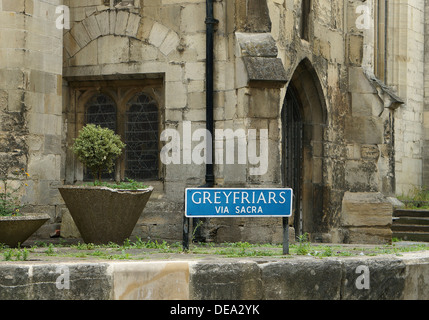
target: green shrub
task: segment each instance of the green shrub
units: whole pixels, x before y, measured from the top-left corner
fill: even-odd
[[[103,172],[107,172],[111,173],[114,167],[116,159],[121,155],[125,145],[121,140],[120,136],[116,134],[110,129],[91,124],[88,124],[80,131],[77,139],[75,139],[72,149],[79,159],[92,173],[96,180],[101,180],[101,176]]]

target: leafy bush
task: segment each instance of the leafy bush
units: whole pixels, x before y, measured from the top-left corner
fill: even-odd
[[[110,129],[91,124],[88,124],[80,131],[77,139],[75,139],[72,149],[79,159],[92,173],[95,179],[101,180],[102,173],[106,171],[111,173],[114,167],[116,159],[121,155],[125,145],[121,140],[120,136],[116,134]]]

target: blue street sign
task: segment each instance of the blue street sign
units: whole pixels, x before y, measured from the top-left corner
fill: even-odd
[[[259,189],[257,188],[248,189],[228,188],[187,188],[185,198],[185,211],[186,217],[193,218],[254,217],[291,217],[292,213],[292,203],[293,193],[292,189],[286,188]]]

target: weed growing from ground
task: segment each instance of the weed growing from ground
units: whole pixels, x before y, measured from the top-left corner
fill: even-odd
[[[5,261],[14,261],[12,260],[19,261],[26,261],[28,260],[29,252],[26,248],[21,249],[19,248],[17,249],[8,249],[3,252],[3,256]]]
[[[4,245],[0,244],[0,260],[7,261],[25,261],[29,259],[29,255],[40,260],[44,257],[69,257],[82,259],[89,258],[116,260],[126,260],[147,259],[154,254],[212,255],[229,258],[240,257],[266,257],[289,258],[296,256],[309,256],[317,258],[334,257],[343,257],[363,255],[370,256],[389,254],[401,255],[405,252],[429,250],[429,245],[419,243],[404,246],[397,243],[390,245],[367,247],[346,247],[338,245],[311,244],[308,239],[308,234],[298,237],[296,243],[290,245],[290,255],[282,255],[282,244],[252,244],[245,242],[224,243],[220,244],[210,243],[192,244],[189,251],[184,252],[181,243],[169,243],[165,241],[150,240],[145,241],[137,237],[135,241],[128,239],[121,245],[113,243],[106,245],[97,245],[90,243],[79,243],[74,245],[66,246],[62,243],[56,245],[40,242],[28,249],[24,248],[11,249]]]
[[[22,169],[13,172],[12,174],[14,175],[13,179],[9,178],[6,173],[1,173],[2,178],[0,180],[0,216],[17,216],[21,215],[20,210],[22,206],[19,199],[21,190],[23,186],[27,187],[28,185],[26,181],[30,175],[24,170],[26,169]]]
[[[296,249],[296,254],[299,255],[306,255],[310,253],[311,248],[311,244],[308,239],[308,235],[306,232],[305,234],[298,236],[298,245]]]

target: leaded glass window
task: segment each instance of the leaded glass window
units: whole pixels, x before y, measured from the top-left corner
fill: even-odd
[[[123,91],[122,93],[114,95],[116,100],[113,100],[109,95],[102,93],[98,93],[92,96],[85,105],[85,124],[96,124],[114,131],[122,137],[126,145],[123,155],[118,162],[114,172],[110,174],[104,173],[102,178],[108,180],[112,180],[116,177],[122,179],[129,178],[135,180],[159,180],[159,110],[157,101],[147,94],[142,92],[131,96],[126,93],[128,91]],[[84,180],[93,180],[90,170],[84,169]]]
[[[94,124],[116,131],[116,107],[114,102],[111,98],[106,95],[102,94],[97,94],[91,98],[91,100],[87,103],[86,112],[86,123]]]
[[[127,119],[125,136],[126,150],[126,168],[125,173],[126,177],[133,179],[145,180],[150,179],[158,179],[158,161],[159,148],[158,144],[159,138],[159,132],[158,127],[159,123],[158,114],[158,107],[157,102],[147,95],[143,93],[139,93],[134,98],[130,100],[127,106]]]

